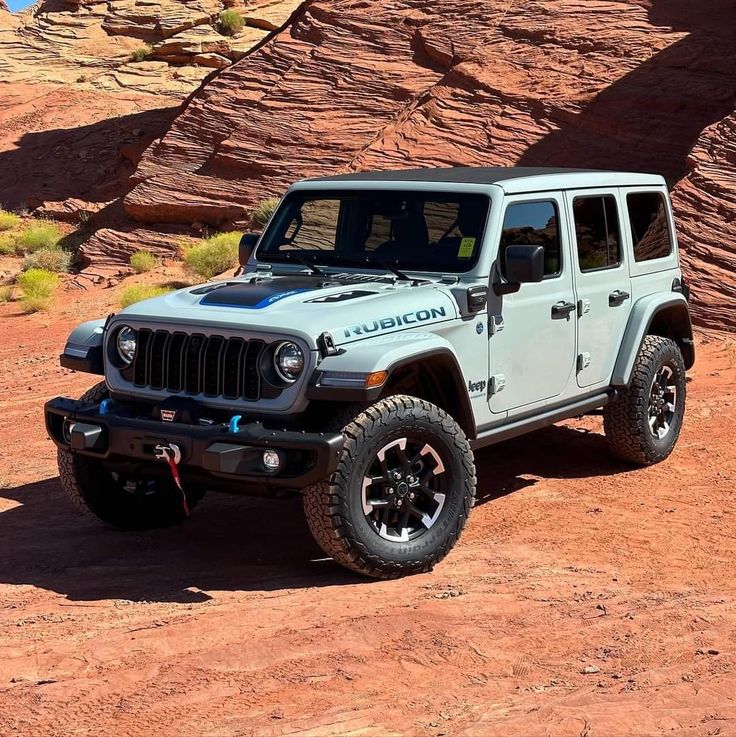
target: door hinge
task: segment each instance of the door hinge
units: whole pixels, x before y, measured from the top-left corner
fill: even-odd
[[[589,367],[591,364],[591,354],[587,352],[578,355],[577,364],[577,369],[578,373]]]
[[[490,377],[489,386],[488,390],[489,398],[501,392],[505,388],[506,382],[506,377],[502,374],[498,374]]]
[[[591,308],[591,301],[588,299],[580,299],[577,304],[577,311],[578,317],[582,317],[585,314],[589,313]]]
[[[491,315],[489,318],[489,334],[492,336],[504,330],[504,323],[503,316],[499,315]]]

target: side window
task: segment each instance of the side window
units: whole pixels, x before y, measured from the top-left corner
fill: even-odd
[[[672,251],[673,243],[668,221],[665,200],[663,194],[659,192],[637,192],[627,194],[627,205],[633,241],[635,261],[640,262],[667,257]]]
[[[581,272],[586,272],[615,267],[621,263],[620,227],[615,196],[607,195],[593,196],[576,197],[573,202],[573,211],[579,264]]]
[[[511,245],[543,245],[545,254],[544,263],[544,277],[559,276],[562,267],[557,205],[552,201],[538,201],[536,202],[522,202],[509,205],[505,214],[499,249],[499,263],[502,275],[505,271],[505,249]]]

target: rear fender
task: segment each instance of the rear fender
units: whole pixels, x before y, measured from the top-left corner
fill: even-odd
[[[673,339],[680,346],[687,370],[695,363],[695,351],[691,321],[686,298],[680,292],[649,295],[640,299],[634,304],[613,373],[612,385],[618,387],[628,386],[639,350],[646,335],[657,335]]]

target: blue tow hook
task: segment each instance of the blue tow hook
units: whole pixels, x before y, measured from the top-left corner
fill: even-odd
[[[231,418],[229,425],[229,432],[235,434],[239,432],[239,424],[243,416],[237,415]]]
[[[109,411],[110,406],[112,403],[112,399],[105,399],[100,403],[99,414],[102,415],[107,415]]]

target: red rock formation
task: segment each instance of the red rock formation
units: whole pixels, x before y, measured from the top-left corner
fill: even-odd
[[[438,0],[432,4],[400,0],[314,0],[307,2],[290,27],[257,52],[218,74],[193,96],[163,140],[149,149],[134,177],[140,182],[124,201],[128,213],[140,222],[204,223],[218,225],[247,218],[248,208],[265,196],[278,194],[295,178],[340,170],[450,164],[551,164],[662,172],[674,183],[687,174],[675,191],[686,261],[695,283],[698,317],[703,323],[736,326],[732,296],[734,279],[728,273],[736,253],[736,223],[733,216],[733,125],[736,37],[736,8],[730,0],[694,4],[684,0],[535,0],[523,3],[500,3],[489,0]],[[714,276],[727,287],[707,284]]]

